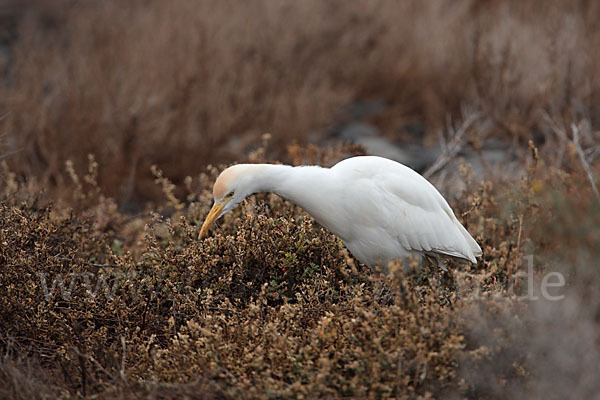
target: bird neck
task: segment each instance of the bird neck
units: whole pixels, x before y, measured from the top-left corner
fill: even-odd
[[[253,179],[256,183],[256,188],[255,192],[269,192],[274,193],[298,205],[314,217],[321,224],[326,225],[328,200],[331,198],[328,194],[335,183],[330,169],[313,166],[307,166],[295,167],[284,165],[261,164],[257,166],[253,173]]]

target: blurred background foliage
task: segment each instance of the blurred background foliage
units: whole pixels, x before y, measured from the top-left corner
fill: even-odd
[[[30,0],[8,2],[4,14],[15,15],[5,31],[0,96],[5,152],[18,152],[7,160],[14,171],[24,176],[36,176],[46,188],[63,187],[65,161],[70,158],[80,169],[87,165],[87,153],[93,153],[101,166],[99,186],[121,201],[154,199],[158,194],[151,182],[150,166],[156,164],[176,183],[203,170],[206,165],[236,162],[254,148],[265,131],[272,134],[270,159],[286,162],[288,144],[322,144],[347,138],[344,128],[354,122],[365,123],[400,147],[423,142],[426,147],[438,143],[440,133],[448,130],[448,120],[462,121],[464,108],[480,116],[470,140],[481,145],[492,136],[518,147],[532,140],[544,151],[562,145],[562,139],[548,119],[565,128],[584,119],[589,121],[596,141],[599,121],[600,81],[596,68],[600,63],[600,4],[593,1],[403,1],[368,0],[359,2],[283,1],[256,0],[237,2],[173,0],[85,1],[59,0],[51,2]]]

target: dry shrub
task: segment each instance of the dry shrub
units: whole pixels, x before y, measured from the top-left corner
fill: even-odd
[[[124,398],[133,396],[223,398],[340,397],[444,397],[495,398],[562,393],[553,385],[577,384],[582,395],[591,394],[596,382],[586,372],[598,359],[589,350],[598,334],[596,277],[588,262],[572,269],[568,259],[598,247],[599,210],[585,176],[545,168],[542,161],[533,158],[521,186],[499,182],[473,182],[467,177],[467,187],[453,207],[482,245],[485,258],[476,266],[451,265],[451,274],[425,268],[383,276],[366,269],[350,257],[337,238],[313,223],[299,208],[273,195],[258,195],[225,217],[207,240],[197,241],[198,227],[210,204],[210,186],[218,170],[214,169],[196,179],[187,179],[187,206],[175,196],[173,186],[159,169],[154,172],[170,203],[163,209],[170,217],[155,214],[125,217],[104,197],[85,194],[98,192],[91,178],[76,178],[92,184],[74,188],[76,207],[43,206],[33,197],[24,203],[13,188],[20,186],[13,174],[1,203],[0,337],[5,356],[0,376],[5,383],[23,380],[22,388],[36,388],[42,398],[56,393]],[[527,284],[516,277],[526,254],[535,254],[535,277],[558,270],[566,277],[565,302],[529,302],[515,299],[512,293],[523,294]],[[338,158],[339,153],[292,148],[296,157]],[[584,361],[579,372],[567,374],[574,354]],[[25,398],[29,392],[11,390],[11,396]],[[563,250],[564,261],[549,262]],[[580,338],[574,340],[571,331],[574,325]],[[254,157],[265,156],[262,149]]]
[[[3,384],[0,388],[0,397],[7,399],[54,399],[60,396],[68,396],[68,391],[54,386],[47,376],[42,368],[30,359],[22,360],[19,355],[13,354],[10,350],[10,343],[3,349],[7,352],[3,356],[0,365],[0,381]]]

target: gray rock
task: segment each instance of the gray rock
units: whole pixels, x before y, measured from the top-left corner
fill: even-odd
[[[431,147],[425,147],[418,143],[412,144],[401,145],[383,136],[377,127],[364,123],[358,122],[354,122],[347,125],[340,130],[337,138],[343,141],[347,141],[364,146],[366,150],[369,154],[383,157],[400,162],[420,172],[424,170],[429,166],[434,163],[441,152],[439,146]]]
[[[363,146],[364,146],[369,154],[391,159],[408,165],[411,160],[410,155],[398,146],[393,143],[386,138],[382,137],[364,137],[354,142]]]
[[[409,144],[402,147],[409,155],[409,160],[405,164],[413,169],[418,172],[422,172],[435,163],[441,153],[441,149],[439,145],[431,147],[425,147],[419,144]]]
[[[374,100],[362,100],[356,101],[347,107],[347,113],[350,118],[356,120],[367,118],[382,111],[387,105],[385,100],[379,99]]]
[[[359,140],[368,137],[379,137],[380,133],[379,129],[372,125],[358,122],[354,122],[347,125],[342,128],[339,134],[339,139],[346,141],[350,141],[357,144]]]

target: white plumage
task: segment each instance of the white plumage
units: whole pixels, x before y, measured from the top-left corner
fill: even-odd
[[[476,263],[476,257],[481,255],[481,248],[456,218],[448,203],[432,184],[413,170],[395,161],[373,156],[361,156],[343,160],[331,168],[324,168],[316,166],[293,167],[284,165],[260,164],[244,164],[232,166],[221,173],[214,185],[213,192],[215,202],[201,229],[200,238],[204,236],[212,223],[222,215],[236,206],[248,195],[259,192],[273,192],[300,206],[313,216],[315,220],[338,236],[357,259],[371,267],[378,265],[386,266],[389,261],[404,258],[412,254],[426,255],[439,261],[439,255],[461,258]]]

